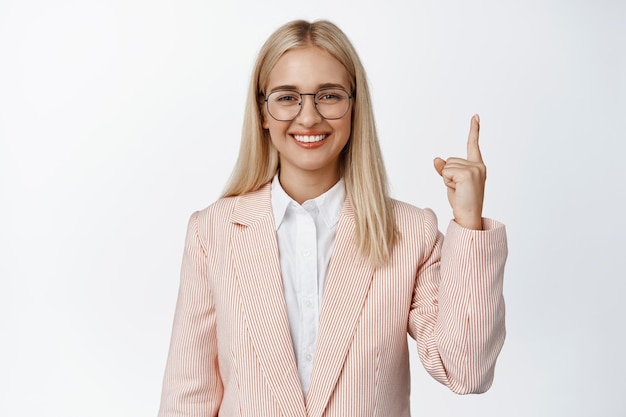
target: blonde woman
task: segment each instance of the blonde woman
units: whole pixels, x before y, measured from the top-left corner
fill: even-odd
[[[505,338],[502,281],[507,249],[504,225],[482,217],[485,170],[478,145],[479,118],[472,117],[466,158],[435,159],[435,169],[443,177],[454,216],[444,241],[433,212],[390,199],[376,132],[364,70],[349,39],[332,22],[293,21],[274,32],[261,49],[250,83],[239,159],[223,197],[209,207],[192,215],[187,233],[179,293],[159,415],[163,417],[238,416],[410,416],[408,332],[416,341],[419,355],[428,373],[457,393],[483,393],[492,384],[495,362]]]

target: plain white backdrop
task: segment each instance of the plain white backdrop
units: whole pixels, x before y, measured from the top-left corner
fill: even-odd
[[[412,346],[412,409],[415,416],[625,416],[626,241],[624,156],[626,152],[626,3],[619,1],[327,1],[295,1],[1,0],[0,7],[0,415],[64,417],[156,416],[170,335],[184,236],[189,215],[218,198],[234,163],[239,144],[245,93],[253,60],[266,37],[282,23],[295,18],[327,18],[337,23],[352,39],[368,71],[381,141],[394,197],[437,211],[443,231],[451,216],[443,184],[431,165],[434,157],[464,156],[470,116],[477,111],[482,117],[481,144],[488,174],[485,214],[507,224],[510,254],[505,277],[508,337],[498,363],[493,389],[481,396],[456,396],[425,373]]]

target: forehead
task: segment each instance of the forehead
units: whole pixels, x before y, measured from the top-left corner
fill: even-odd
[[[267,89],[271,91],[284,86],[292,86],[302,92],[306,91],[311,92],[323,85],[328,84],[335,84],[343,86],[347,90],[349,90],[350,84],[349,76],[343,64],[326,51],[316,46],[306,46],[289,50],[282,55],[270,72],[267,85]]]

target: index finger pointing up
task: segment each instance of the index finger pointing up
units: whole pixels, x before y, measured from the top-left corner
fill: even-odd
[[[478,114],[475,114],[471,120],[470,128],[467,145],[467,160],[475,162],[482,162],[482,158],[478,143],[479,139],[480,119]]]

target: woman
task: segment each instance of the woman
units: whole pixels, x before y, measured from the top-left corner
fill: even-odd
[[[472,117],[467,158],[435,159],[435,167],[444,179],[455,219],[450,224],[445,242],[432,212],[389,199],[364,70],[348,38],[332,23],[295,21],[282,26],[266,41],[257,60],[249,90],[239,159],[223,198],[190,218],[170,352],[165,375],[160,416],[406,416],[410,414],[407,332],[416,340],[420,358],[431,375],[457,393],[483,392],[491,386],[495,361],[504,340],[504,304],[502,296],[502,278],[507,249],[503,225],[481,217],[485,172],[478,146],[479,118]]]

